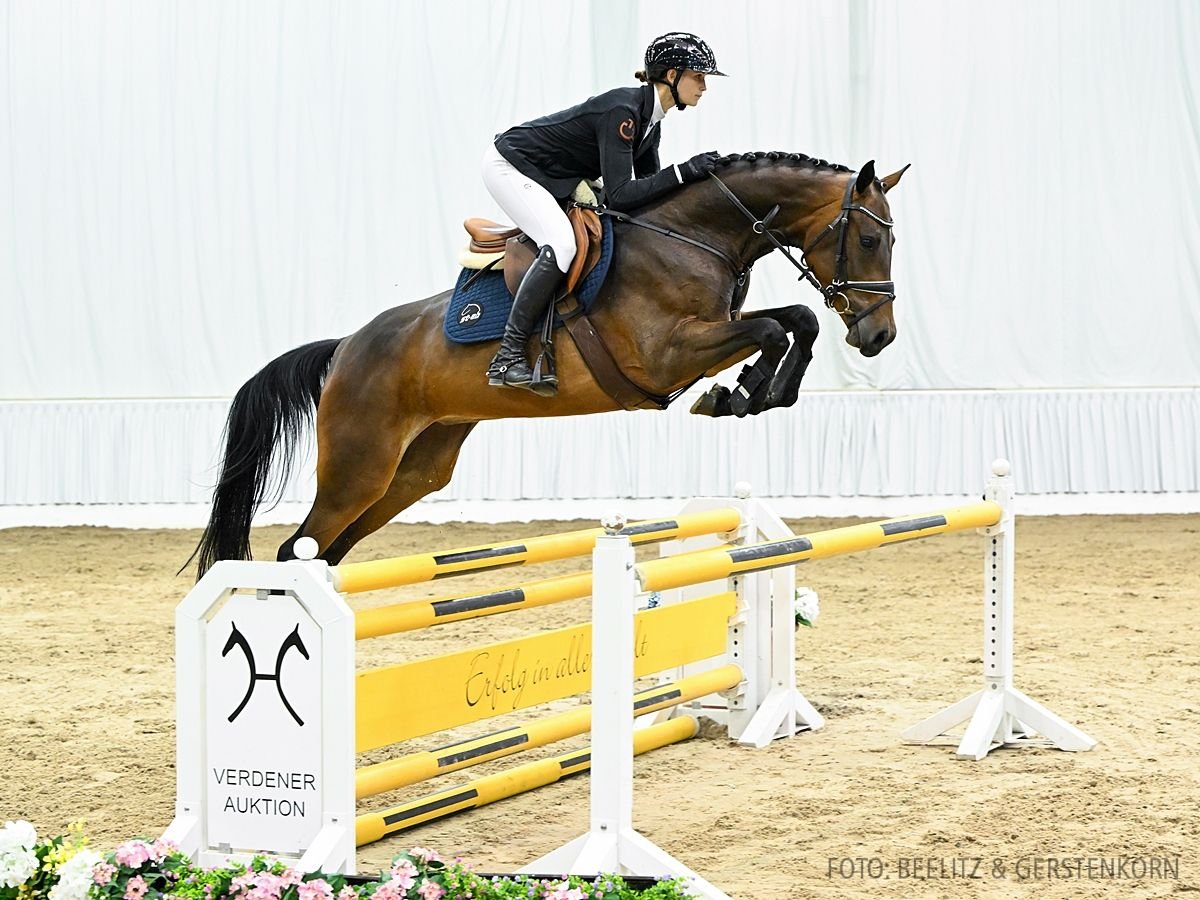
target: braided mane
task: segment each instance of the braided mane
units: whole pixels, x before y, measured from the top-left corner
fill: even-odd
[[[817,158],[810,157],[804,154],[779,151],[753,151],[745,153],[727,155],[716,160],[718,166],[725,167],[739,162],[754,163],[764,159],[772,162],[783,161],[815,168],[825,168],[833,171],[848,173],[854,171],[848,167],[840,164]]]

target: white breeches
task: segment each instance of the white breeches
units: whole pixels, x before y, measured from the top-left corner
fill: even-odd
[[[490,146],[482,162],[482,179],[487,190],[511,220],[535,241],[538,247],[549,245],[554,251],[558,266],[563,273],[567,272],[575,254],[575,240],[572,226],[558,202],[547,190],[512,166],[494,147]]]

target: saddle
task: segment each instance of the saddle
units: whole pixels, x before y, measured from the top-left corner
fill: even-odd
[[[510,293],[515,296],[522,279],[534,259],[538,249],[533,240],[519,228],[494,222],[486,218],[472,217],[463,222],[470,239],[467,248],[459,254],[459,262],[464,268],[482,270],[499,269],[503,271],[505,283]],[[594,269],[601,256],[603,234],[599,216],[594,210],[571,205],[566,212],[575,234],[576,253],[567,275],[563,294],[571,294],[582,280]],[[595,206],[595,196],[583,181],[572,198]]]
[[[586,206],[570,205],[566,211],[574,232],[577,250],[570,269],[544,320],[540,336],[542,349],[534,366],[534,381],[544,380],[554,369],[553,336],[556,321],[561,320],[576,346],[585,365],[600,388],[624,409],[665,409],[672,398],[648,393],[627,378],[586,313],[607,273],[612,257],[612,224],[604,225],[596,211],[585,207],[598,205],[590,184],[582,181],[571,199]],[[533,262],[538,248],[533,240],[518,228],[475,216],[463,222],[471,241],[458,257],[463,270],[448,305],[444,328],[447,337],[455,343],[470,343],[498,338],[524,274]],[[502,298],[486,295],[490,272],[498,270],[503,274]],[[604,245],[605,226],[609,231],[609,248],[606,256]]]

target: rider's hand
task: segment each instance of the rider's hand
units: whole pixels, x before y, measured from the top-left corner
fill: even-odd
[[[698,181],[704,178],[713,171],[720,156],[716,150],[698,154],[687,161],[678,166],[683,183],[688,183]]]

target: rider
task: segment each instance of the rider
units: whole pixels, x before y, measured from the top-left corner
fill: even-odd
[[[539,250],[517,291],[499,349],[487,370],[489,385],[532,389],[532,373],[525,354],[527,341],[545,314],[560,279],[568,270],[575,254],[575,237],[562,205],[581,180],[603,177],[606,205],[626,211],[664,196],[681,184],[700,180],[714,169],[717,152],[701,153],[681,164],[660,170],[658,151],[661,133],[658,123],[672,106],[681,110],[697,104],[706,88],[705,75],[720,75],[713,52],[703,40],[689,33],[668,33],[653,40],[645,52],[645,69],[634,74],[645,86],[615,88],[571,108],[518,125],[498,135],[484,159],[482,173],[485,187],[504,211],[536,244]],[[548,377],[539,392],[552,396],[557,386]]]

